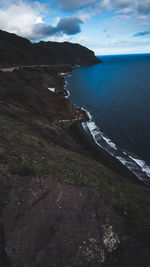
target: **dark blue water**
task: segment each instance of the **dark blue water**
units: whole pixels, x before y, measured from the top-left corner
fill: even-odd
[[[89,124],[83,126],[90,129],[95,139],[99,144],[125,164],[135,172],[139,172],[139,178],[146,179],[145,175],[150,176],[150,171],[149,167],[150,163],[150,54],[145,54],[143,55],[127,55],[101,56],[100,58],[104,63],[86,67],[76,68],[70,77],[67,77],[67,88],[70,92],[70,98],[73,103],[89,111],[93,118]],[[140,173],[141,170],[144,174]]]

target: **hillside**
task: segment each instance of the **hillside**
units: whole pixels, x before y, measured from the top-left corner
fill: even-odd
[[[102,152],[95,158],[94,153],[90,153],[86,145],[75,136],[75,128],[83,121],[88,119],[85,113],[80,109],[76,109],[69,99],[65,97],[63,72],[72,71],[72,65],[67,65],[64,61],[62,65],[36,66],[20,67],[16,69],[0,70],[0,208],[0,267],[7,267],[50,267],[67,267],[91,267],[104,266],[108,267],[145,266],[150,266],[150,189],[137,183],[122,169],[113,168],[113,158],[111,163],[107,164],[107,157]],[[30,49],[31,43],[25,42],[19,44],[20,49],[28,49],[30,59]],[[73,60],[82,60],[78,53]],[[17,55],[16,60],[23,60],[22,56]],[[64,58],[60,51],[60,63]],[[22,39],[16,39],[17,45]],[[50,88],[55,88],[55,92],[51,92]],[[13,59],[14,55],[10,53]]]
[[[0,66],[3,67],[17,66],[24,65],[22,66],[31,65],[39,65],[43,64],[47,65],[60,64],[69,64],[76,65],[74,64],[87,65],[94,64],[102,62],[97,58],[95,57],[94,53],[90,50],[78,44],[73,44],[66,42],[62,43],[48,42],[41,42],[33,44],[28,40],[24,38],[18,36],[14,34],[8,33],[0,30]]]

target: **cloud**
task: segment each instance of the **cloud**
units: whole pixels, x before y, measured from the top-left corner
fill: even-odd
[[[150,0],[111,0],[112,7],[117,10],[118,10],[122,13],[133,13],[135,15],[146,15],[150,14]]]
[[[70,35],[78,34],[81,30],[80,25],[83,23],[81,19],[75,17],[59,18],[55,24],[57,25],[50,25],[44,22],[43,18],[46,12],[45,5],[40,3],[36,1],[35,2],[27,0],[26,1],[20,0],[0,0],[0,29],[28,38],[32,41],[47,38],[50,36]]]
[[[133,35],[133,37],[137,37],[142,36],[150,35],[150,30],[146,31],[144,31],[138,32]]]
[[[138,4],[137,10],[139,14],[146,15],[150,14],[150,1],[148,0],[143,0],[145,1],[140,1],[139,6]]]
[[[121,10],[128,9],[132,8],[134,4],[136,1],[126,0],[112,0],[112,6],[117,9]]]
[[[75,10],[77,9],[86,7],[93,4],[94,3],[98,1],[96,0],[55,0],[55,2],[57,2],[60,6],[62,8],[66,10]]]
[[[150,14],[150,0],[54,0],[63,10],[72,11],[87,9],[88,8],[93,15],[99,12],[106,10],[111,10],[118,13],[132,13],[138,15],[146,15]]]
[[[62,18],[55,27],[44,23],[35,24],[32,30],[32,35],[27,37],[33,40],[44,38],[55,35],[58,36],[60,36],[64,34],[67,35],[73,35],[78,33],[81,32],[80,24],[84,23],[78,18],[74,17],[70,17],[66,18]]]
[[[60,20],[58,24],[55,28],[55,32],[57,33],[61,33],[62,32],[68,35],[70,35],[78,33],[81,31],[80,26],[83,22],[81,19],[75,17],[71,17],[69,18],[64,18]]]
[[[32,28],[35,24],[43,22],[41,14],[43,11],[44,6],[42,6],[38,3],[36,2],[32,3],[19,0],[11,0],[13,1],[7,0],[5,2],[2,0],[0,2],[0,29],[8,31],[23,36],[31,35],[32,33]]]
[[[81,35],[80,37],[76,39],[76,42],[82,44],[83,45],[87,45],[87,44],[89,41],[89,37],[85,36],[86,35]]]

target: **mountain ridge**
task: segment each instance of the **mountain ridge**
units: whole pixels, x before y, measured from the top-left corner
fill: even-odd
[[[19,36],[15,34],[10,33],[0,30],[0,67],[8,67],[21,65],[25,66],[26,65],[39,65],[44,64],[48,65],[63,64],[68,64],[77,65],[75,64],[84,65],[89,65],[98,63],[102,62],[95,56],[93,51],[92,51],[87,48],[80,45],[67,42],[60,43],[54,42],[47,42],[41,41],[38,43],[32,43],[27,39]]]

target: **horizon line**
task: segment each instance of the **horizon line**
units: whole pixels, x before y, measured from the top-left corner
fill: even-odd
[[[144,52],[146,53],[142,52],[144,53],[124,53],[118,54],[120,53],[116,54],[95,54],[95,56],[111,56],[124,55],[145,55],[143,54],[147,55],[145,54],[150,54],[150,52]]]

